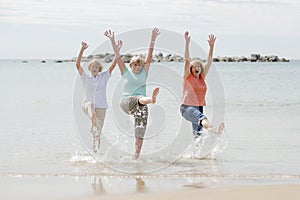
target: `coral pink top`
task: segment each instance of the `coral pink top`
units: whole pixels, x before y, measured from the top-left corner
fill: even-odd
[[[204,106],[206,105],[205,98],[206,91],[207,89],[204,76],[201,74],[199,78],[199,79],[194,76],[191,74],[189,74],[187,78],[184,78],[183,87],[183,91],[182,104],[186,105],[195,106]]]

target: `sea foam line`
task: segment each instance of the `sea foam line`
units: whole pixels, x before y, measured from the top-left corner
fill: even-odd
[[[118,174],[102,173],[96,174],[98,173],[87,173],[83,174],[73,173],[0,173],[0,177],[9,177],[18,178],[31,177],[35,178],[44,177],[73,177],[77,178],[82,177],[93,177],[95,176],[111,178],[137,178],[135,177],[144,178],[186,178],[190,177],[211,178],[219,178],[240,179],[262,179],[285,180],[292,180],[290,179],[296,180],[300,179],[300,175],[286,174],[205,174],[201,173],[191,174]]]

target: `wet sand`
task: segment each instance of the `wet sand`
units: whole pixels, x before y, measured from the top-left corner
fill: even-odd
[[[78,200],[94,200],[98,199],[107,200],[115,199],[136,200],[141,199],[145,200],[160,199],[166,199],[179,200],[183,199],[196,200],[221,200],[219,199],[226,200],[280,200],[284,199],[293,200],[300,200],[300,185],[256,185],[254,186],[235,186],[225,187],[210,189],[204,189],[200,186],[197,188],[184,188],[181,190],[170,192],[148,193],[131,194],[123,195],[95,195],[88,197],[78,198]],[[74,198],[71,199],[74,200]]]

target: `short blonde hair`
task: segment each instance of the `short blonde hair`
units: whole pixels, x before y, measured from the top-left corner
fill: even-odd
[[[203,67],[204,69],[202,61],[200,59],[196,59],[190,62],[190,71],[192,74],[192,68],[195,64],[199,63],[201,70],[201,74],[203,71]]]
[[[131,58],[131,59],[129,64],[130,68],[133,63],[141,64],[143,66],[145,61],[144,60],[141,56],[135,56]]]
[[[88,65],[88,70],[92,71],[91,70],[91,66],[94,65],[98,66],[99,68],[99,72],[101,72],[103,68],[101,61],[98,59],[94,59],[90,61]]]

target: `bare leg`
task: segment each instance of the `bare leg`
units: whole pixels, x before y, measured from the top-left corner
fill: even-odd
[[[96,134],[97,134],[94,125],[91,129],[92,137],[92,149],[94,152],[95,154],[97,152],[96,145]]]
[[[100,136],[102,132],[103,122],[103,120],[99,120],[98,116],[97,115],[96,122],[96,126],[95,124],[96,128],[96,133],[97,131],[95,139],[96,141],[98,150],[100,149],[100,145],[101,141],[99,140],[101,140]]]
[[[92,148],[95,154],[97,151],[96,144],[97,136],[98,132],[97,134],[97,127],[96,120],[97,120],[96,116],[96,112],[94,111],[92,112],[89,113],[91,113],[90,118],[92,125],[91,130],[93,138]],[[92,111],[92,109],[90,110]]]
[[[101,131],[100,133],[99,123],[97,119],[96,118],[96,122],[95,124],[92,128],[91,130],[92,132],[93,139],[92,148],[95,154],[100,148],[100,135]]]
[[[90,118],[91,120],[92,126],[95,126],[96,124],[96,112],[93,112]]]
[[[84,103],[82,108],[85,114],[87,114],[89,118],[91,121],[92,127],[95,126],[96,115],[95,108],[93,103],[89,101],[88,101]]]
[[[134,159],[137,159],[139,157],[143,142],[143,138],[136,138],[135,147],[135,152]]]
[[[148,105],[146,104],[154,103],[152,104],[156,103],[156,98],[159,93],[159,87],[156,87],[153,91],[152,96],[150,97],[143,97],[139,99],[139,103],[143,105]]]
[[[84,112],[84,113],[88,115],[88,116],[91,121],[92,126],[91,127],[90,131],[92,135],[92,149],[95,153],[97,152],[96,145],[96,141],[97,133],[98,135],[96,128],[97,130],[97,126],[96,119],[97,121],[97,116],[93,102],[87,101],[85,102],[84,103],[82,108]]]

